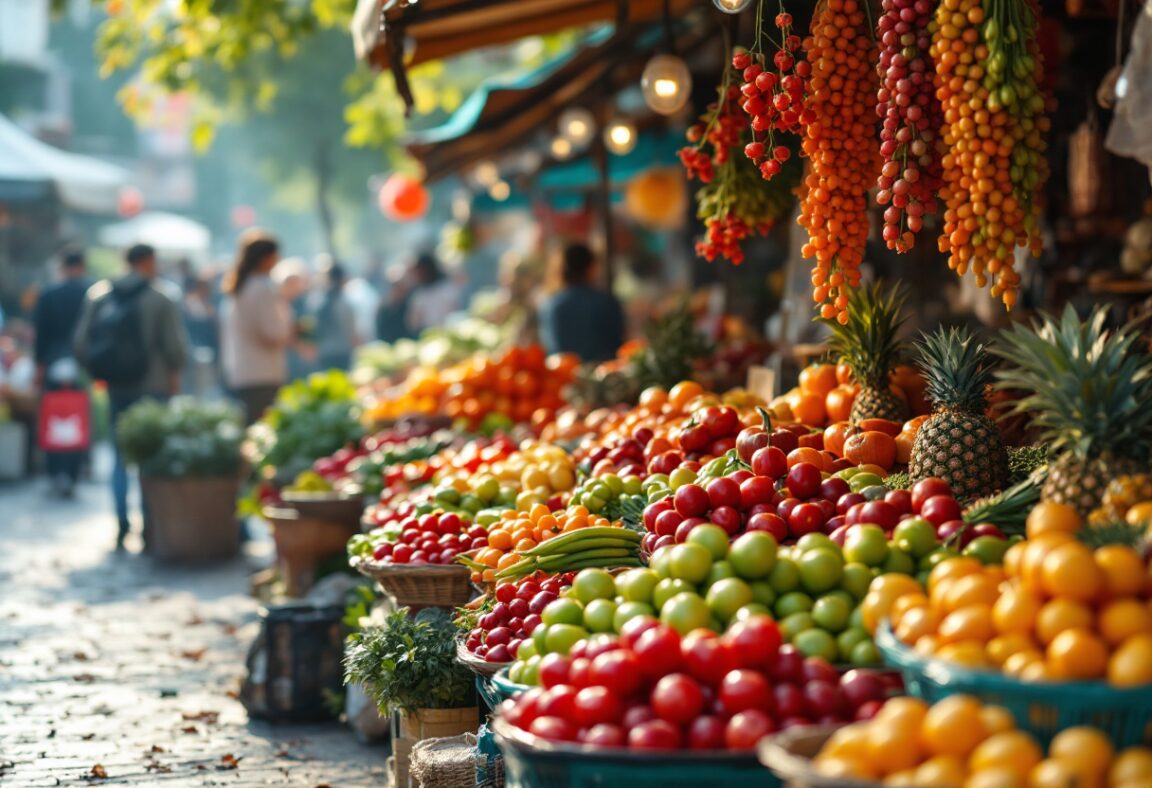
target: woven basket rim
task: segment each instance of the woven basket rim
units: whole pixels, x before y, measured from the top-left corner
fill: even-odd
[[[282,500],[289,503],[298,502],[336,503],[343,502],[353,502],[360,503],[364,497],[335,491],[300,491],[284,490],[280,496]]]
[[[463,640],[456,638],[456,657],[457,661],[477,674],[486,678],[491,678],[511,665],[513,661],[503,662],[490,662],[485,659],[474,656],[467,648]]]
[[[351,566],[366,575],[375,576],[414,578],[423,577],[442,579],[449,578],[459,575],[470,576],[470,570],[465,566],[458,564],[439,565],[433,564],[402,564],[386,563],[358,557],[350,561]]]
[[[787,784],[793,782],[814,788],[879,788],[882,783],[839,777],[826,777],[813,770],[811,759],[794,751],[797,742],[819,739],[821,745],[837,730],[844,725],[818,725],[798,727],[767,736],[757,744],[757,754],[759,761]]]

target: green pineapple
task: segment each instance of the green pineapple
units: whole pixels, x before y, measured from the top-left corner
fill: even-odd
[[[1098,306],[1084,323],[1070,305],[1059,318],[1044,314],[1032,327],[1017,324],[1003,334],[1003,341],[994,351],[1013,366],[997,373],[1000,388],[1018,388],[1029,393],[1013,405],[1013,413],[1032,414],[1032,424],[1039,429],[1054,455],[1041,493],[1044,500],[1066,503],[1086,516],[1099,505],[1110,482],[1120,476],[1147,471],[1152,442],[1152,361],[1137,331],[1129,326],[1113,331],[1105,330],[1106,310]]]
[[[934,407],[933,415],[921,426],[911,450],[908,475],[915,481],[930,477],[942,478],[948,482],[958,499],[967,500],[986,496],[1004,488],[1008,478],[1008,459],[999,428],[986,414],[985,388],[993,379],[992,362],[986,348],[969,330],[953,328],[949,330],[939,329],[917,344],[919,366],[926,379],[926,393]]]
[[[844,326],[834,320],[826,321],[832,332],[829,342],[832,351],[851,367],[854,380],[862,387],[851,408],[850,418],[853,423],[869,418],[880,418],[904,422],[910,415],[907,403],[891,390],[889,375],[896,363],[900,347],[896,334],[907,318],[901,314],[905,296],[897,290],[886,292],[878,283],[868,287],[861,287],[851,291],[848,309],[848,322]]]

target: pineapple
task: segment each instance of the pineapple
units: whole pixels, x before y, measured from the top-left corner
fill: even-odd
[[[852,291],[849,298],[848,321],[843,325],[834,320],[826,321],[832,332],[829,342],[831,349],[851,367],[854,379],[862,387],[851,408],[850,418],[853,423],[869,418],[880,418],[904,422],[909,416],[908,404],[890,388],[889,375],[896,363],[900,347],[895,335],[906,319],[901,313],[904,297],[903,293],[893,291],[885,294],[878,283],[867,288],[861,287]]]
[[[1040,429],[1054,456],[1041,492],[1043,499],[1068,504],[1086,516],[1099,505],[1111,481],[1121,476],[1147,471],[1152,443],[1152,358],[1142,344],[1138,333],[1130,326],[1113,331],[1105,330],[1106,310],[1098,306],[1084,323],[1070,305],[1059,318],[1044,314],[1032,327],[1017,324],[1003,334],[1003,343],[993,350],[1012,365],[997,373],[1000,388],[1018,388],[1029,393],[1014,404],[1013,413],[1032,414],[1033,425]]]
[[[921,426],[911,450],[908,475],[915,481],[930,477],[942,478],[948,482],[957,498],[965,501],[986,496],[1005,488],[1009,475],[1008,459],[998,425],[986,415],[985,389],[993,378],[992,363],[985,345],[978,342],[969,330],[953,328],[947,331],[940,329],[917,342],[918,362],[927,382],[926,393],[934,407],[933,415]]]

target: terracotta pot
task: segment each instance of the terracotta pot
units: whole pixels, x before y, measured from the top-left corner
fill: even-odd
[[[303,596],[313,586],[315,569],[318,563],[327,559],[344,555],[347,541],[359,531],[359,524],[306,517],[290,505],[265,508],[264,515],[270,525],[276,546],[279,564],[286,586],[287,595],[293,597]]]
[[[194,561],[232,558],[238,553],[240,528],[235,509],[240,482],[236,477],[182,478],[168,478],[144,476],[141,481],[146,517],[146,530],[149,549],[157,558]]]

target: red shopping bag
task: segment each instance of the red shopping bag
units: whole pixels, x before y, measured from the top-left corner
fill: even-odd
[[[38,429],[39,446],[45,452],[62,452],[83,451],[88,449],[91,437],[90,424],[90,406],[88,394],[84,391],[76,390],[61,390],[45,392],[41,399]]]

